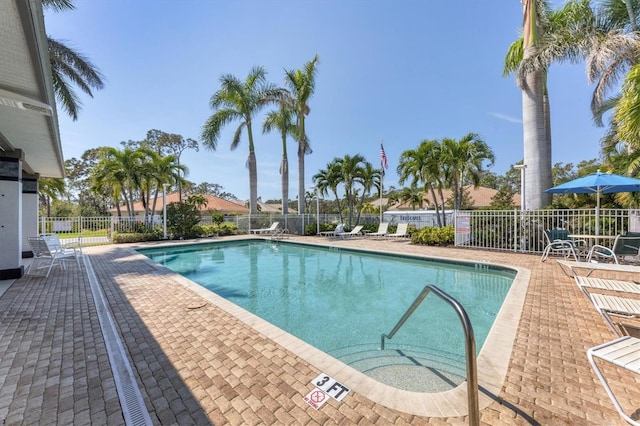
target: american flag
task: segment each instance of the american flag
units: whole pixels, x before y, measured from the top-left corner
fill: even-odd
[[[380,156],[381,158],[381,167],[384,169],[388,169],[388,164],[386,155],[384,149],[382,142],[381,144]]]

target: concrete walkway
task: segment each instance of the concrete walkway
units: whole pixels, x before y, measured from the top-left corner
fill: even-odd
[[[185,286],[181,279],[152,265],[126,247],[114,245],[84,249],[97,277],[153,424],[306,424],[465,424],[466,417],[420,417],[376,403],[354,390],[341,402],[332,400],[316,411],[301,399],[313,388],[309,382],[322,371],[238,318],[236,314]],[[11,285],[0,298],[0,421],[4,424],[125,424],[124,417],[92,294],[86,268],[71,267],[63,271],[56,268],[49,278],[24,277]],[[561,272],[553,260],[542,263],[537,256],[508,253],[415,246],[405,242],[353,239],[334,241],[317,237],[290,239],[348,247],[509,264],[532,271],[505,380],[498,395],[489,394],[493,401],[480,412],[483,424],[529,424],[624,425],[587,362],[585,350],[614,337],[577,286]],[[628,413],[640,409],[640,380],[615,369],[604,369]],[[619,274],[613,278],[635,278]]]

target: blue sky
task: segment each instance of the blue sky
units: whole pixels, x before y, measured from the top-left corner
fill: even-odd
[[[360,154],[376,166],[380,165],[379,146],[383,139],[389,165],[384,184],[398,186],[396,169],[399,156],[404,150],[416,148],[422,139],[461,138],[471,131],[479,134],[495,152],[496,162],[491,170],[500,175],[523,157],[521,113],[521,93],[512,77],[501,77],[506,48],[518,37],[523,12],[520,1],[435,0],[273,0],[261,1],[77,0],[75,11],[45,14],[46,31],[89,57],[105,76],[106,87],[91,98],[82,95],[83,108],[76,123],[59,111],[64,158],[80,157],[86,149],[101,146],[120,146],[120,141],[142,140],[151,128],[198,140],[205,120],[212,114],[208,100],[219,87],[220,75],[232,74],[243,80],[255,64],[267,68],[269,81],[282,86],[284,70],[298,68],[318,54],[320,61],[307,127],[313,153],[306,157],[306,188],[312,187],[312,176],[335,157]],[[592,88],[586,81],[584,65],[553,65],[548,79],[552,119],[553,162],[574,163],[599,157],[599,141],[605,130],[592,124],[589,106]],[[189,167],[189,181],[217,183],[243,200],[249,197],[246,133],[237,150],[229,150],[236,123],[223,129],[217,150],[185,151],[181,161]],[[263,112],[254,122],[258,175],[258,194],[263,200],[280,198],[280,136],[261,133]],[[295,144],[288,145],[290,166],[290,197],[297,194],[297,162]]]

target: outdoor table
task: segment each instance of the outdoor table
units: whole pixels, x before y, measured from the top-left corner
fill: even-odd
[[[613,240],[618,236],[616,235],[602,235],[580,234],[569,234],[568,237],[572,239],[577,240],[583,239],[588,241],[592,240],[595,241],[595,244],[599,244],[599,240],[603,240],[608,239]]]
[[[600,240],[614,240],[618,235],[603,235],[581,234],[570,234],[567,236],[573,240],[585,240],[589,249],[596,244],[601,245],[605,245],[610,246]],[[587,253],[582,253],[585,255]]]
[[[601,245],[610,246],[610,244],[605,244],[605,240],[614,240],[616,237],[616,235],[605,235],[583,234],[569,234],[568,237],[573,240],[582,240],[586,241],[587,246],[582,250],[580,250],[579,257],[587,257],[593,245]]]

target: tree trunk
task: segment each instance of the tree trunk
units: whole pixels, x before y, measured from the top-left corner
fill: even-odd
[[[298,145],[298,210],[299,214],[304,214],[305,208],[305,180],[304,173],[305,175],[304,155],[305,157],[304,141],[300,141]]]
[[[255,153],[254,151],[249,152],[248,162],[250,183],[250,214],[257,214],[258,211],[257,206],[257,167]]]
[[[523,90],[522,95],[524,159],[525,169],[525,205],[527,210],[534,210],[550,204],[551,195],[543,192],[552,186],[551,171],[551,149],[550,142],[547,138],[548,125],[545,115],[543,71],[538,71],[529,74],[526,78],[526,86]]]
[[[638,31],[637,24],[635,18],[635,14],[632,7],[631,0],[624,0],[626,6],[627,12],[629,16],[631,28],[633,32],[637,32]]]
[[[288,182],[289,178],[288,165],[288,160],[286,157],[282,159],[281,165],[282,193],[282,214],[287,216],[288,212]]]
[[[250,214],[258,214],[257,201],[257,166],[255,153],[254,148],[252,129],[250,120],[247,120],[247,130],[249,142],[249,151],[248,162],[250,185]]]

